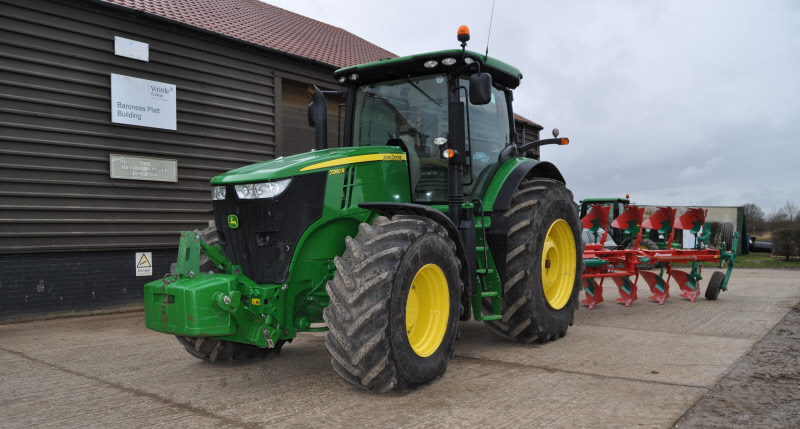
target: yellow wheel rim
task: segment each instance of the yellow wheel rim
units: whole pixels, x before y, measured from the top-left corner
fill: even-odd
[[[571,229],[566,221],[561,218],[552,223],[547,233],[542,254],[542,282],[546,300],[552,308],[558,310],[564,307],[572,294],[575,279],[576,263],[576,256],[575,241]]]
[[[441,268],[434,264],[427,264],[418,271],[413,280],[408,295],[406,309],[406,327],[409,343],[416,354],[422,357],[427,357],[433,354],[439,347],[446,332],[450,306],[447,280]]]

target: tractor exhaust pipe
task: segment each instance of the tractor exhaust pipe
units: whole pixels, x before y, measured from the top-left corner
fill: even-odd
[[[307,109],[308,125],[315,128],[315,150],[322,150],[328,148],[327,139],[327,103],[323,91],[314,85],[309,85],[307,91],[310,101]]]

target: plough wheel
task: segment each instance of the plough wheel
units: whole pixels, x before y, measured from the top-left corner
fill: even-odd
[[[503,257],[506,261],[500,270],[504,293],[502,301],[502,320],[486,321],[486,327],[501,337],[525,343],[551,341],[563,336],[573,321],[575,311],[579,304],[583,266],[582,225],[578,217],[572,194],[563,183],[550,179],[536,178],[523,181],[513,196],[510,209],[500,215],[499,223],[508,227],[507,244],[507,254]],[[491,310],[491,304],[487,298],[482,305]]]
[[[247,360],[257,357],[262,357],[274,352],[278,354],[286,341],[280,340],[275,348],[267,349],[262,349],[253,345],[233,342],[222,340],[215,340],[208,338],[204,338],[176,336],[179,341],[191,355],[203,360],[214,363],[229,363]]]
[[[722,224],[721,229],[720,240],[724,242],[726,251],[731,251],[734,236],[735,228],[733,223],[727,222]]]
[[[721,287],[726,275],[719,271],[715,271],[712,275],[707,287],[705,294],[705,298],[709,300],[716,300],[718,297],[721,290]]]
[[[455,244],[441,225],[425,217],[397,215],[392,218],[377,217],[371,225],[362,222],[355,238],[346,238],[346,252],[334,260],[337,269],[334,279],[326,284],[331,303],[322,313],[329,329],[325,337],[333,368],[345,381],[357,387],[380,393],[394,389],[404,391],[430,382],[444,373],[453,351],[461,305],[460,300],[462,285],[459,260],[456,256]]]

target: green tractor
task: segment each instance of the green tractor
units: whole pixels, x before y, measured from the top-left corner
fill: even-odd
[[[334,76],[346,89],[343,147],[327,148],[326,104],[323,91],[310,86],[309,124],[315,127],[316,150],[239,168],[214,178],[210,183],[216,231],[182,233],[175,272],[145,285],[146,327],[175,336],[191,355],[212,362],[229,362],[275,352],[302,332],[323,332],[334,370],[351,384],[376,392],[413,390],[443,374],[454,351],[459,321],[480,320],[499,337],[524,343],[544,343],[564,336],[577,308],[583,267],[580,219],[563,177],[553,164],[524,157],[542,144],[568,144],[568,139],[554,138],[521,145],[514,132],[511,91],[520,84],[521,72],[506,63],[466,50],[467,33],[458,33],[462,48],[378,61],[337,70]]]
[[[630,203],[629,194],[624,198],[586,198],[580,202],[579,213],[582,219],[591,210],[591,206],[597,204],[610,207],[609,220],[609,224],[602,227],[610,234],[608,235],[620,248],[627,248],[631,247],[638,233],[638,227],[628,230],[624,230],[610,227],[611,221],[619,216]],[[639,249],[646,250],[663,250],[667,249],[667,245],[665,237],[669,236],[670,229],[664,230],[647,230],[643,231],[642,239],[639,244]],[[647,263],[641,263],[638,268],[646,270],[654,268],[654,265]],[[682,243],[673,241],[672,248],[682,249]],[[584,241],[592,241],[590,236],[584,231]],[[657,267],[662,267],[664,263],[658,263]]]

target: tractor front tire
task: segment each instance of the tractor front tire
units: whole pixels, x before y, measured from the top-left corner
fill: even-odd
[[[508,225],[506,262],[500,273],[503,287],[502,310],[502,320],[486,321],[487,328],[502,338],[527,343],[544,343],[565,336],[568,327],[572,324],[582,284],[583,260],[582,227],[572,195],[563,183],[551,179],[535,178],[523,180],[513,196],[510,208],[500,215],[499,224]],[[491,310],[491,300],[484,299],[484,309]]]
[[[213,363],[230,363],[249,360],[258,357],[263,357],[272,353],[279,353],[285,341],[281,340],[274,348],[268,349],[262,349],[254,345],[238,343],[229,341],[200,337],[195,337],[175,336],[178,340],[192,356],[205,361]]]
[[[653,240],[649,239],[641,239],[639,245],[639,249],[646,250],[659,250],[658,246]],[[645,263],[639,264],[639,269],[646,270],[652,269],[654,267],[653,263]],[[660,268],[663,266],[663,263],[659,263],[657,267]]]
[[[460,301],[463,284],[460,278],[460,263],[456,255],[455,245],[441,225],[425,217],[397,215],[392,218],[377,217],[371,225],[362,222],[355,238],[346,237],[346,252],[334,260],[337,270],[334,278],[327,286],[330,302],[323,314],[329,330],[325,337],[333,368],[348,383],[373,392],[404,391],[426,384],[443,374],[453,353],[461,307]]]

